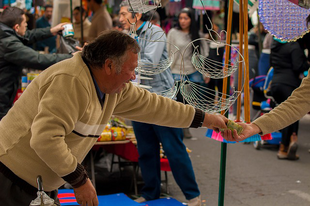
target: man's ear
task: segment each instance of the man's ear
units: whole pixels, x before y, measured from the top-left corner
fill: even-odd
[[[112,71],[112,70],[114,67],[113,61],[111,59],[107,59],[105,60],[104,69],[107,75],[111,75]]]
[[[13,29],[17,32],[18,32],[19,26],[19,24],[15,24],[13,27]]]

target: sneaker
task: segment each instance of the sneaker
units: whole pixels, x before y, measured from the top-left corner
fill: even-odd
[[[187,205],[190,206],[201,206],[201,199],[199,195],[198,197],[196,197],[192,199],[189,200]]]
[[[138,203],[142,203],[148,201],[143,197],[142,196],[134,200],[135,201]]]

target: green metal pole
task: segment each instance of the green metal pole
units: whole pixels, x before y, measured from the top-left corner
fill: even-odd
[[[221,146],[221,151],[220,164],[220,168],[219,185],[219,189],[218,202],[218,206],[224,206],[225,187],[225,185],[226,170],[227,150],[227,143],[223,143],[222,141]],[[229,95],[230,85],[230,78],[228,78],[227,85],[227,92]],[[225,116],[228,117],[228,113],[227,112]]]
[[[227,143],[221,143],[221,150],[220,167],[220,171],[219,188],[219,194],[218,199],[219,197],[218,204],[219,206],[223,206],[224,204],[225,187],[225,183],[226,167],[226,161],[227,147]]]
[[[72,8],[73,10],[72,5],[72,0],[70,0],[70,15],[71,23],[73,23],[73,13]]]

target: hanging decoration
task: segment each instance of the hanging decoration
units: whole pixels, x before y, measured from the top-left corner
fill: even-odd
[[[259,11],[258,11],[261,23],[263,24],[265,29],[267,30],[278,39],[290,42],[291,41],[296,41],[297,39],[302,38],[305,34],[309,32],[306,23],[306,19],[310,13],[310,10],[301,7],[287,0],[274,0],[270,1],[264,0],[260,0],[259,3]]]

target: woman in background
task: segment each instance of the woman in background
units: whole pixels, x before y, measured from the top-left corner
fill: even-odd
[[[74,34],[74,38],[79,40],[81,44],[82,46],[84,42],[88,40],[87,39],[89,31],[91,24],[87,17],[86,19],[86,14],[85,10],[81,7],[78,6],[74,8],[73,13],[74,20],[75,20],[73,24]],[[83,41],[81,38],[81,13],[82,11],[83,29]]]
[[[303,72],[309,70],[309,65],[307,59],[301,46],[298,42],[287,42],[279,40],[274,38],[273,42],[271,46],[271,54],[270,56],[271,64],[274,68],[274,73],[271,85],[271,94],[276,102],[278,104],[282,103],[291,95],[294,90],[300,86],[302,77],[303,77]],[[300,158],[296,153],[298,147],[297,142],[298,126],[299,124],[297,120],[296,122],[292,124],[281,130],[282,138],[279,150],[277,155],[279,159],[283,159],[296,160]]]
[[[186,47],[190,42],[199,38],[204,37],[201,33],[200,35],[197,21],[195,20],[195,16],[194,11],[190,8],[183,8],[180,12],[178,16],[178,22],[176,28],[172,28],[168,33],[167,38],[168,45],[167,43],[168,54],[170,55],[172,50],[173,50],[172,45],[174,45],[181,50],[173,55],[175,60],[172,64],[171,67],[172,74],[175,81],[181,80],[181,74],[184,75],[185,79],[195,83],[200,84],[208,83],[210,79],[206,77],[206,81],[201,73],[197,71],[191,62],[191,60],[194,50],[193,46],[189,46],[186,50]],[[194,42],[195,47],[199,45],[199,53],[204,56],[208,56],[209,48],[206,41],[199,40]],[[184,138],[191,138],[191,135],[187,127],[183,129]],[[178,91],[177,97],[177,101],[184,102],[182,95]],[[181,58],[183,53],[183,59]]]

